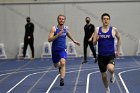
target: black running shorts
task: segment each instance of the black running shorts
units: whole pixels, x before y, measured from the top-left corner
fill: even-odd
[[[100,71],[101,72],[106,72],[107,70],[107,66],[108,64],[112,64],[115,65],[115,59],[114,61],[115,57],[114,55],[108,56],[100,56],[99,54],[98,59],[98,63]]]

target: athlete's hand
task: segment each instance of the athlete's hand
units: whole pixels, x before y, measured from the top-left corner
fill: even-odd
[[[116,51],[115,53],[115,57],[117,57],[123,54],[120,53],[120,51]]]
[[[75,44],[79,46],[80,46],[80,43],[78,41],[74,41]]]
[[[60,30],[59,34],[58,32],[58,37],[62,35],[64,31],[63,28],[62,30]]]
[[[99,39],[99,35],[97,35],[96,38],[97,42]]]

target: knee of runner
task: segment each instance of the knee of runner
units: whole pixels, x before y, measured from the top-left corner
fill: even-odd
[[[61,64],[61,66],[65,66],[65,61],[62,61]]]
[[[61,66],[65,66],[65,59],[61,59],[61,63],[60,61]]]
[[[108,67],[107,67],[109,72],[113,73],[114,71],[114,65],[110,64],[109,63]]]
[[[109,68],[108,71],[112,73],[114,72],[114,68]]]

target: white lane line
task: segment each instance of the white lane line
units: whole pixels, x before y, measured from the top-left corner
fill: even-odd
[[[9,90],[5,93],[9,93],[14,89],[26,79],[30,76],[41,73],[46,73],[50,71],[41,71],[43,72],[38,72],[30,74],[26,76],[21,80],[14,86]]]
[[[119,73],[118,74],[119,77],[121,81],[126,92],[126,93],[130,93],[121,75],[121,74],[132,71],[139,70],[140,70],[140,68],[136,69],[134,69],[123,71]]]
[[[34,84],[26,93],[30,93],[33,89],[40,81],[47,73],[48,72],[44,73],[43,74]],[[46,71],[50,72],[53,67],[51,67]]]
[[[116,83],[118,87],[118,88],[120,91],[120,93],[123,93],[122,89],[119,82],[117,78],[116,79]],[[115,74],[115,76],[116,76],[116,75]]]
[[[31,87],[33,88],[29,89],[30,90],[26,93],[30,93],[30,92],[35,86],[46,74],[45,72],[40,79],[34,84],[35,85]],[[46,90],[49,91],[50,91],[51,87],[53,86],[59,76],[59,74],[58,74],[50,86],[50,89]],[[70,68],[73,69],[75,68]]]
[[[49,93],[54,84],[60,75],[61,74],[58,74],[55,79],[54,79],[52,83],[49,87],[45,93]],[[80,70],[76,70],[74,71],[65,72],[68,74],[69,73],[74,73],[79,71]],[[92,70],[94,70],[90,68],[91,69],[87,69],[81,70],[82,71]]]
[[[140,66],[140,61],[136,61],[138,60],[133,57],[133,61],[134,60],[136,64]]]
[[[43,72],[38,72],[30,74],[26,76],[14,86],[8,91],[5,93],[9,93],[20,84],[26,79],[30,76],[37,74],[47,72],[45,71],[41,71]],[[12,73],[8,73],[0,75],[1,76],[14,73],[13,71]],[[75,72],[80,70],[75,70],[77,71],[71,71],[65,73],[70,73]],[[92,70],[90,67],[89,69],[86,69],[80,71]],[[135,68],[133,67],[125,67],[128,68]],[[124,68],[119,68],[122,69]],[[57,70],[52,70],[55,71]]]
[[[87,77],[86,89],[86,93],[89,93],[89,84],[90,76],[93,74],[101,72],[99,71],[94,71],[96,72],[89,73]]]
[[[42,70],[44,71],[46,69],[36,69],[34,70],[24,70],[26,71],[22,70],[18,71],[15,72],[15,71],[7,73],[1,74],[0,73],[0,77],[3,76],[11,74],[20,73],[32,71],[37,71]],[[78,69],[76,68],[71,68],[67,70],[74,69]],[[49,68],[51,67],[47,67],[45,68]],[[55,68],[54,70],[56,71]],[[40,72],[41,72],[42,71],[40,71]]]
[[[45,93],[49,93],[51,89],[60,75],[61,74],[58,74],[53,81]],[[87,69],[83,70],[78,70],[66,72],[67,73],[71,73],[81,71],[90,70],[92,69]]]
[[[49,93],[49,92],[56,81],[60,75],[61,74],[58,74],[55,79],[54,79],[52,83],[48,89],[45,93]]]
[[[78,73],[74,87],[73,93],[76,93],[77,85],[79,80],[82,67],[83,64],[80,64],[79,70]]]
[[[49,71],[40,71],[42,72],[38,72],[29,74],[22,79],[15,85],[11,88],[9,88],[11,89],[6,92],[7,93],[9,93],[14,89],[26,79],[31,76],[34,75],[42,73],[47,73]],[[58,71],[56,70],[52,70],[49,72]],[[76,71],[69,71],[71,72],[67,72],[67,73],[74,72]],[[88,70],[90,69],[85,69]],[[72,69],[74,69],[73,67]],[[78,69],[77,71],[79,71]],[[48,67],[48,69],[49,69],[49,68]],[[9,74],[9,73],[8,72],[8,74]]]
[[[38,69],[36,70],[32,70],[20,71],[16,71],[15,73],[15,71],[3,74],[0,74],[0,77],[3,76],[7,75],[20,73],[32,71],[36,71],[43,70],[44,71],[46,69]]]
[[[20,71],[28,70],[41,69],[45,69],[49,67],[45,67],[43,68],[28,68],[20,69]],[[0,71],[1,72],[8,72],[6,73],[11,72],[12,72],[16,70],[17,69],[12,69],[8,70],[4,70]]]
[[[31,63],[27,63],[23,65],[18,68],[13,72],[16,72],[17,71],[30,64]],[[12,75],[14,74],[10,74],[6,76],[0,80],[0,83],[7,79],[8,78]]]
[[[1,74],[0,73],[0,77],[3,76],[11,74],[19,73],[24,72],[32,71],[45,70],[43,69],[38,69],[34,70],[24,70],[26,71],[22,70],[18,71],[15,72],[15,71],[7,73]],[[117,70],[119,68],[120,69],[133,68],[140,67],[140,66],[133,66],[129,67],[118,67]],[[86,67],[83,69],[89,69],[89,66],[88,68]],[[77,67],[73,68],[70,69],[77,69]],[[99,68],[95,68],[93,69],[97,69]],[[93,68],[92,66],[91,69]],[[48,67],[47,66],[47,68],[48,68]]]
[[[93,74],[100,72],[101,71],[94,71],[96,72],[92,72],[88,74],[87,79],[86,89],[86,93],[89,93],[89,84],[90,76]],[[119,69],[131,68],[135,68],[133,67],[125,67],[123,68],[116,68],[116,70]],[[119,88],[120,89],[121,93],[122,93],[122,90]],[[119,87],[119,85],[117,86]]]

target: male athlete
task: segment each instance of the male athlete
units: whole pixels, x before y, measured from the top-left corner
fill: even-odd
[[[79,46],[80,46],[80,43],[79,42],[74,40],[72,37],[70,32],[69,31],[68,27],[64,25],[66,18],[64,15],[58,15],[57,22],[58,20],[58,24],[57,26],[53,26],[50,32],[48,39],[49,42],[52,42],[52,58],[54,65],[54,66],[59,68],[60,78],[61,78],[60,81],[60,86],[64,86],[64,81],[66,66],[65,68],[66,62],[67,53],[66,50],[66,36],[68,36],[73,42]]]
[[[108,13],[104,13],[101,17],[102,23],[103,25],[101,27],[97,28],[93,36],[94,40],[93,38],[93,42],[95,45],[98,41],[98,63],[99,67],[102,77],[103,82],[106,89],[106,93],[110,93],[110,90],[107,78],[107,74],[106,71],[108,70],[110,73],[110,82],[113,83],[115,82],[115,78],[114,67],[115,64],[114,59],[116,57],[120,54],[120,44],[121,44],[119,32],[118,32],[117,28],[110,26],[110,15]],[[114,44],[114,40],[115,36],[117,40],[117,47],[116,52],[115,54]]]

